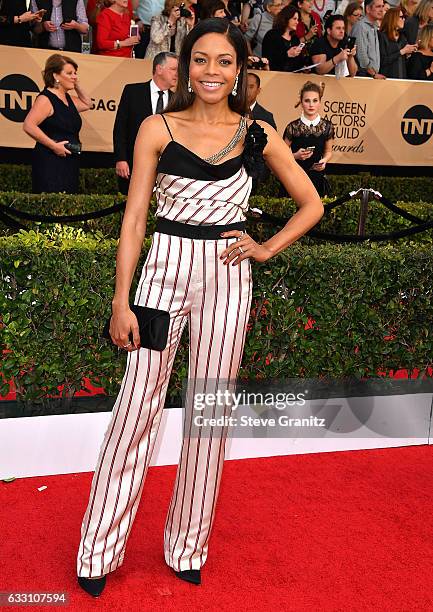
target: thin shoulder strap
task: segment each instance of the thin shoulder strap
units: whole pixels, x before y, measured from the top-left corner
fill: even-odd
[[[161,115],[163,119],[169,133],[172,140],[174,140],[173,136],[169,127],[166,119],[164,115],[164,114],[161,113]]]

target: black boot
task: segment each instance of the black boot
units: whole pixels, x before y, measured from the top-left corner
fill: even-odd
[[[94,597],[100,596],[103,591],[105,587],[106,581],[106,575],[99,578],[89,578],[77,576],[78,584],[88,593]]]
[[[201,583],[201,577],[200,570],[194,569],[190,570],[186,570],[180,571],[173,570],[178,578],[196,585],[200,585]]]

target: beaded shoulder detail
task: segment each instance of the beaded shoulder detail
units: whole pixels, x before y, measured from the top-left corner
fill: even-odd
[[[245,117],[241,117],[238,128],[232,139],[230,141],[222,150],[204,159],[207,162],[211,164],[216,164],[235,148],[241,139],[246,129],[246,121]]]

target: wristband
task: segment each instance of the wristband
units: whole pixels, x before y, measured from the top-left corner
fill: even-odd
[[[116,50],[119,50],[120,48],[120,41],[118,40],[115,41],[116,46]]]
[[[17,23],[20,24],[21,24],[21,20],[20,16],[17,16]]]

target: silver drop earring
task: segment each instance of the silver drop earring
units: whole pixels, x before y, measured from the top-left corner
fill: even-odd
[[[235,80],[234,85],[232,92],[231,92],[233,96],[235,96],[237,95],[238,79],[238,75],[237,75]]]
[[[193,88],[192,90],[191,84],[190,77],[188,80],[188,91],[189,93],[193,93]]]

